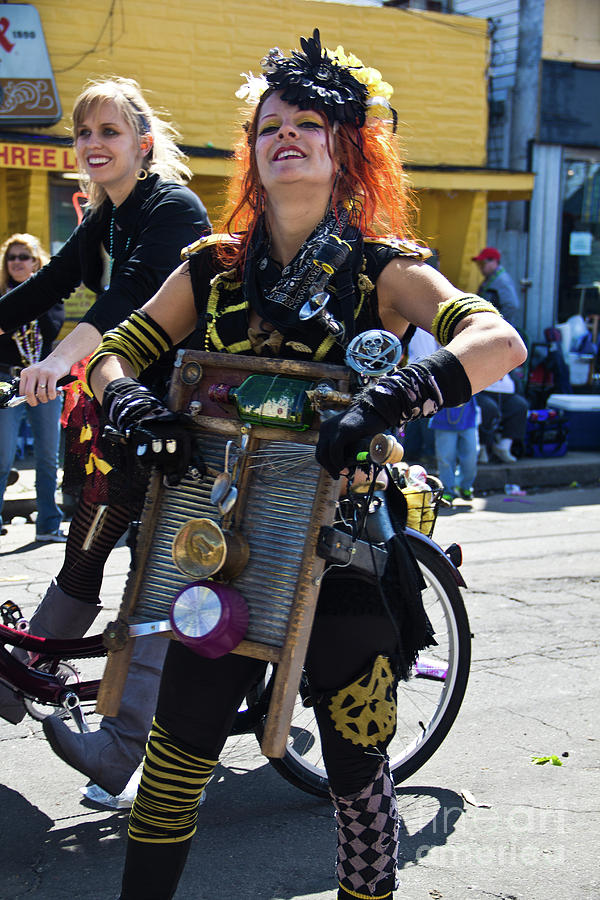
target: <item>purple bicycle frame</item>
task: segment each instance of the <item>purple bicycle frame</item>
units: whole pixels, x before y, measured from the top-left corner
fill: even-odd
[[[46,703],[60,706],[65,692],[75,694],[81,701],[96,700],[99,684],[99,679],[64,685],[55,674],[40,671],[19,661],[4,645],[8,644],[39,655],[45,661],[56,661],[104,656],[106,651],[100,634],[78,639],[49,639],[31,636],[24,632],[0,624],[0,679],[15,690],[21,692],[27,697]]]

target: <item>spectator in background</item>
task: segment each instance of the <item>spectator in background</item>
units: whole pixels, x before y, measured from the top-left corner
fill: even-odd
[[[33,434],[37,501],[36,540],[48,542],[65,542],[67,538],[60,528],[63,516],[55,500],[60,432],[61,399],[57,397],[46,404],[33,407],[25,404],[0,411],[0,511],[7,483],[14,483],[11,468],[15,458],[20,428],[23,421],[27,419]],[[48,355],[64,321],[64,305],[60,300],[35,319],[8,333],[0,335],[0,378],[7,380],[18,376],[23,368],[37,363]],[[42,248],[38,239],[27,233],[14,233],[0,246],[0,296],[26,281],[50,259]]]
[[[528,404],[525,398],[517,393],[513,379],[508,374],[485,390],[478,393],[476,399],[481,411],[480,438],[481,447],[479,457],[479,463],[488,463],[492,456],[505,463],[514,463],[518,458],[512,453],[513,441],[523,442],[527,425]]]
[[[434,435],[438,474],[444,488],[443,499],[451,505],[457,496],[469,502],[473,499],[473,488],[476,472],[478,447],[477,424],[477,408],[475,400],[472,396],[470,400],[460,406],[444,408],[435,414],[429,421],[429,426]]]
[[[494,304],[505,319],[512,324],[514,324],[520,305],[516,289],[513,280],[501,263],[501,254],[495,247],[486,247],[476,256],[471,259],[477,264],[484,278],[478,290],[478,294]]]

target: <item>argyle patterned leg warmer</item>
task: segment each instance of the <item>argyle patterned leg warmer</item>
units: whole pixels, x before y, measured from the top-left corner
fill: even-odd
[[[338,841],[337,864],[337,874],[340,886],[338,899],[353,897],[368,900],[375,898],[390,899],[395,885],[398,845],[398,812],[394,785],[390,775],[388,760],[383,760],[373,779],[358,795],[342,798],[331,795],[336,811]]]

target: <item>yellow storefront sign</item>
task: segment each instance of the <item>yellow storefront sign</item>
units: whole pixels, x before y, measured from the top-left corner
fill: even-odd
[[[78,172],[74,151],[71,147],[47,146],[41,146],[28,144],[0,142],[0,168],[9,168],[66,172]]]

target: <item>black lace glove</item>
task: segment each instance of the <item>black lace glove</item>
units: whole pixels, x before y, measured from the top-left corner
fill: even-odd
[[[328,418],[321,424],[316,452],[316,459],[336,481],[342,468],[356,466],[356,455],[362,447],[364,438],[371,438],[376,434],[388,430],[388,425],[384,418],[372,408],[355,405],[342,413]]]
[[[361,440],[418,418],[432,416],[443,406],[459,406],[471,397],[471,386],[461,363],[454,354],[442,348],[426,358],[405,367],[393,375],[383,376],[374,384],[364,389],[345,412],[326,421],[321,425],[316,454],[317,461],[328,471],[331,476],[337,479],[342,468],[356,464],[356,453],[360,448]]]
[[[191,418],[185,414],[169,411],[149,390],[132,378],[119,378],[109,383],[105,390],[102,405],[103,410],[110,423],[122,434],[127,437],[127,447],[134,463],[144,469],[157,468],[162,471],[169,485],[179,484],[192,463],[200,474],[204,474],[205,468],[196,443]]]

